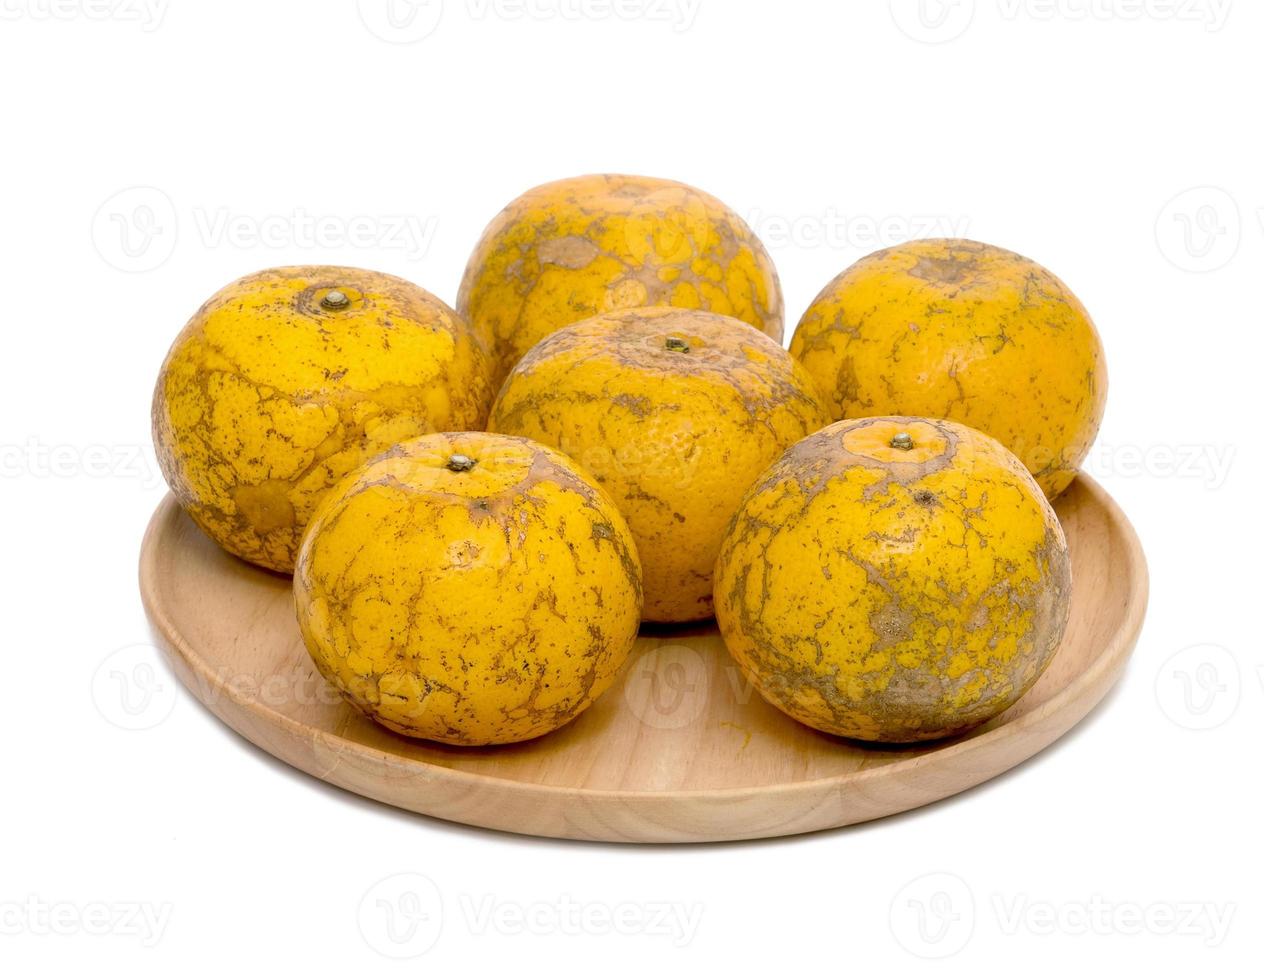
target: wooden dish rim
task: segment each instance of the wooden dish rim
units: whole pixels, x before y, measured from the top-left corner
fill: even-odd
[[[1077,703],[1086,692],[1093,692],[1103,680],[1108,681],[1123,665],[1134,646],[1144,620],[1149,590],[1149,572],[1141,543],[1130,521],[1113,498],[1093,479],[1082,474],[1076,479],[1108,513],[1111,521],[1119,530],[1131,582],[1124,618],[1101,653],[1093,658],[1089,667],[1035,709],[979,735],[967,733],[930,750],[867,769],[803,780],[734,787],[663,790],[645,790],[562,786],[473,772],[367,747],[359,741],[303,723],[277,709],[238,692],[233,685],[214,678],[203,659],[157,605],[158,548],[150,546],[160,526],[179,505],[169,493],[157,507],[148,524],[141,546],[139,580],[143,607],[169,652],[179,656],[208,686],[228,695],[240,708],[302,739],[317,731],[339,752],[417,772],[464,789],[499,787],[540,797],[651,801],[740,800],[756,795],[827,790],[834,785],[895,777],[935,763],[950,762],[1026,732]],[[1111,686],[1105,683],[1082,714],[1087,714]],[[199,700],[214,716],[227,723],[222,714]]]

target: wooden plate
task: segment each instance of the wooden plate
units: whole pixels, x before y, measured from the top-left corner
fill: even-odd
[[[224,553],[198,530],[169,496],[155,512],[142,545],[139,579],[144,603],[178,678],[220,719],[267,752],[329,783],[412,811],[479,826],[542,836],[605,841],[682,842],[774,837],[846,825],[907,810],[952,795],[1002,773],[1046,747],[1084,717],[1115,682],[1138,637],[1147,598],[1147,572],[1141,547],[1124,514],[1096,482],[1081,476],[1056,504],[1071,547],[1074,580],[1070,628],[1057,656],[1035,687],[1005,714],[957,739],[908,748],[872,748],[810,731],[768,705],[744,683],[713,625],[643,633],[620,679],[587,713],[558,732],[522,745],[466,750],[403,738],[372,723],[339,700],[312,666],[296,630],[289,578],[255,568]]]

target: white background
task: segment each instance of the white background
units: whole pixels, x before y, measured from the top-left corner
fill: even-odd
[[[1260,628],[1259,273],[1264,251],[1264,174],[1259,110],[1264,9],[1247,0],[995,0],[750,3],[730,0],[447,0],[392,30],[382,0],[361,3],[0,0],[0,256],[3,660],[0,669],[4,771],[0,826],[0,968],[6,976],[332,975],[697,976],[1168,976],[1258,977],[1264,951],[1259,747],[1264,689]],[[1147,547],[1154,582],[1148,624],[1117,691],[1068,738],[1012,774],[941,805],[849,830],[747,845],[643,848],[555,843],[460,828],[360,800],[285,768],[230,733],[187,696],[161,667],[137,595],[134,566],[145,521],[165,493],[147,445],[151,386],[169,342],[203,298],[237,275],[280,262],[343,262],[402,274],[450,301],[482,225],[515,194],[545,180],[603,169],[675,177],[711,190],[749,219],[770,246],[785,285],[789,328],[828,278],[868,251],[913,235],[965,233],[1036,257],[1067,281],[1093,312],[1107,347],[1111,379],[1107,417],[1089,467],[1127,510]],[[419,927],[399,946],[384,932],[386,910]],[[624,931],[602,929],[603,910],[618,910]]]

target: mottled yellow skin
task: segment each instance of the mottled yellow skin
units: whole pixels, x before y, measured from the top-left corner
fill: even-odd
[[[400,441],[438,430],[482,428],[492,395],[489,354],[452,308],[420,288],[394,276],[352,268],[306,265],[266,270],[235,281],[216,293],[197,311],[176,340],[162,368],[153,399],[153,435],[161,468],[176,499],[211,538],[239,557],[277,571],[291,572],[301,535],[318,501],[345,473]],[[341,291],[349,302],[340,310],[321,305],[332,291]]]
[[[779,344],[741,321],[711,313],[658,307],[610,313],[569,326],[540,341],[519,363],[504,384],[490,414],[489,429],[531,437],[562,450],[583,465],[611,495],[628,520],[637,543],[645,575],[645,619],[660,622],[683,622],[712,615],[711,574],[722,534],[744,491],[787,446],[825,424],[824,412],[810,380]]]
[[[488,226],[467,264],[456,307],[494,346],[499,381],[533,344],[561,326],[616,309],[660,305],[706,310],[737,317],[780,341],[783,327],[783,301],[777,274],[769,255],[741,217],[711,195],[673,180],[610,174],[565,179],[533,188],[509,204]]]
[[[858,740],[904,742],[949,736],[984,721],[1014,703],[1036,680],[1058,648],[1069,610],[1070,568],[1065,539],[1051,506],[1020,462],[992,438],[954,422],[897,417],[835,422],[795,445],[751,488],[728,530],[716,565],[716,616],[726,644],[745,674],[769,702],[812,728]],[[891,441],[901,432],[911,437],[912,449],[893,448]]]
[[[305,644],[320,671],[353,705],[395,732],[460,745],[518,742],[551,732],[579,714],[609,686],[636,639],[641,601],[639,565],[630,532],[612,501],[559,453],[526,440],[483,433],[449,433],[427,436],[401,445],[347,477],[320,504],[303,541],[294,581],[297,614]]]
[[[797,326],[790,349],[813,376],[835,419],[890,414],[941,417],[959,421],[997,438],[1023,461],[1051,500],[1070,484],[1097,433],[1104,411],[1107,387],[1106,363],[1099,336],[1085,308],[1060,280],[1034,261],[993,246],[960,239],[914,241],[874,253],[845,270],[818,295]]]

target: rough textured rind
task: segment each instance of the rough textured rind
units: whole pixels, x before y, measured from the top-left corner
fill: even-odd
[[[233,554],[270,569],[291,571],[303,529],[322,495],[348,471],[400,441],[438,430],[481,428],[493,394],[489,353],[458,315],[439,299],[401,278],[359,269],[325,266],[272,268],[240,279],[220,290],[197,311],[174,343],[161,370],[153,399],[153,436],[161,468],[176,498],[204,532]],[[347,297],[345,308],[327,309],[321,301],[336,289]]]
[[[441,433],[406,442],[345,478],[319,505],[301,547],[293,586],[303,641],[321,672],[355,707],[400,734],[463,745],[512,743],[548,733],[576,717],[608,687],[636,640],[641,604],[640,567],[631,534],[613,502],[563,455],[526,439],[481,433]]]
[[[743,322],[716,314],[662,307],[615,312],[570,325],[541,341],[520,361],[503,386],[489,418],[489,428],[539,440],[574,457],[608,491],[627,518],[637,542],[645,574],[645,619],[679,623],[712,615],[711,575],[723,530],[746,488],[790,445],[827,421],[812,382],[780,345]]]
[[[705,310],[742,319],[779,341],[783,331],[783,301],[777,273],[768,254],[744,220],[716,198],[688,185],[657,178],[607,174],[569,178],[533,188],[509,204],[488,226],[467,263],[457,302],[457,308],[495,349],[498,382],[533,344],[561,326],[616,309],[661,305]]]
[[[1096,436],[1104,411],[1107,387],[1106,365],[1099,336],[1084,306],[1057,277],[1030,259],[993,246],[961,239],[918,240],[874,253],[845,270],[821,291],[799,323],[789,348],[813,376],[834,419],[893,414],[941,417],[959,421],[997,438],[1023,461],[1051,500],[1070,484]]]
[[[1035,682],[1057,650],[1066,626],[1070,599],[1070,565],[1064,534],[1049,503],[1021,462],[994,439],[952,421],[897,417],[836,422],[796,444],[750,488],[725,535],[715,570],[716,616],[727,647],[764,698],[806,725],[834,734],[867,741],[904,742],[949,736],[989,719],[1011,705]],[[912,435],[913,450],[891,448],[897,433]]]

